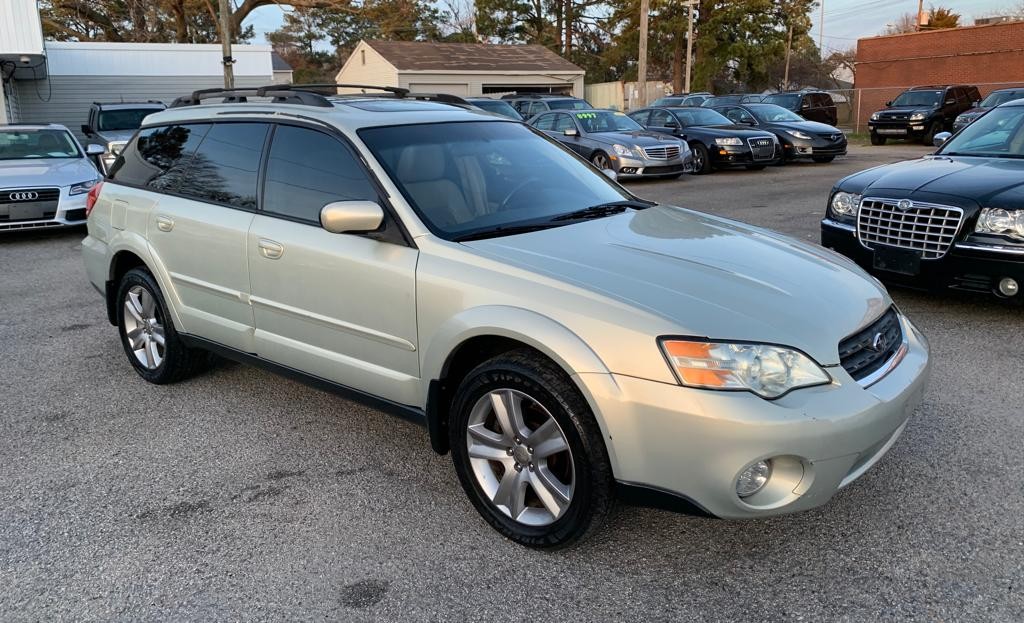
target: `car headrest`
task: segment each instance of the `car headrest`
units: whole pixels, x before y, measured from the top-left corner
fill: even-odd
[[[445,153],[441,145],[411,145],[404,148],[399,158],[397,169],[397,175],[405,183],[412,183],[438,180],[444,176],[445,166]]]

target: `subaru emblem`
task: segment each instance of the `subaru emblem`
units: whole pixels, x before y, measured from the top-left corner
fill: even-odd
[[[908,199],[901,199],[895,206],[900,210],[905,211],[911,209],[914,205],[912,201]]]

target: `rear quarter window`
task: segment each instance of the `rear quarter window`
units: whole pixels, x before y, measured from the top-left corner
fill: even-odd
[[[142,129],[123,151],[109,172],[109,178],[115,182],[146,188],[156,191],[176,192],[184,179],[188,167],[197,148],[210,129],[210,124],[191,124],[154,127]]]

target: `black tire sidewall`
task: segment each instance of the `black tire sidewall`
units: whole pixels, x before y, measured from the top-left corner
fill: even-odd
[[[702,143],[693,143],[691,146],[691,150],[696,154],[700,154],[702,165],[699,167],[695,165],[693,171],[694,175],[703,175],[711,172],[712,168],[709,151],[707,149]]]
[[[160,384],[173,380],[175,369],[181,364],[176,360],[185,356],[184,347],[180,342],[158,284],[149,272],[139,267],[127,272],[120,281],[117,293],[116,308],[116,315],[118,331],[124,351],[134,369],[142,378],[151,383]],[[165,342],[163,362],[154,370],[148,369],[139,362],[130,347],[125,329],[124,314],[124,303],[128,290],[137,285],[143,287],[154,297],[164,329]]]
[[[500,357],[476,368],[465,377],[456,395],[451,413],[450,440],[453,461],[459,480],[475,508],[494,529],[514,541],[533,548],[558,548],[571,544],[583,536],[605,508],[595,508],[595,493],[602,499],[610,496],[610,470],[607,454],[589,408],[575,389],[564,386],[571,381],[556,378],[549,369],[532,367],[529,362]],[[480,397],[495,389],[514,389],[527,394],[542,404],[556,420],[567,438],[574,464],[575,480],[573,498],[567,511],[551,525],[537,527],[518,523],[495,507],[482,490],[472,471],[466,446],[465,431],[472,408]]]

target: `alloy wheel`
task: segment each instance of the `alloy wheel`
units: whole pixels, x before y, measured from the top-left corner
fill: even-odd
[[[160,366],[165,356],[165,332],[158,306],[155,297],[145,288],[136,284],[127,291],[124,301],[124,331],[130,347],[138,362],[148,370],[154,370]]]
[[[609,169],[611,168],[608,158],[603,154],[599,153],[594,156],[593,161],[594,165],[598,168],[602,170]]]
[[[535,399],[520,391],[509,389],[496,389],[482,396],[475,404],[469,416],[466,433],[466,443],[472,471],[479,487],[496,508],[515,521],[532,526],[549,526],[563,516],[571,503],[575,486],[575,474],[572,455],[566,435],[549,411]]]

